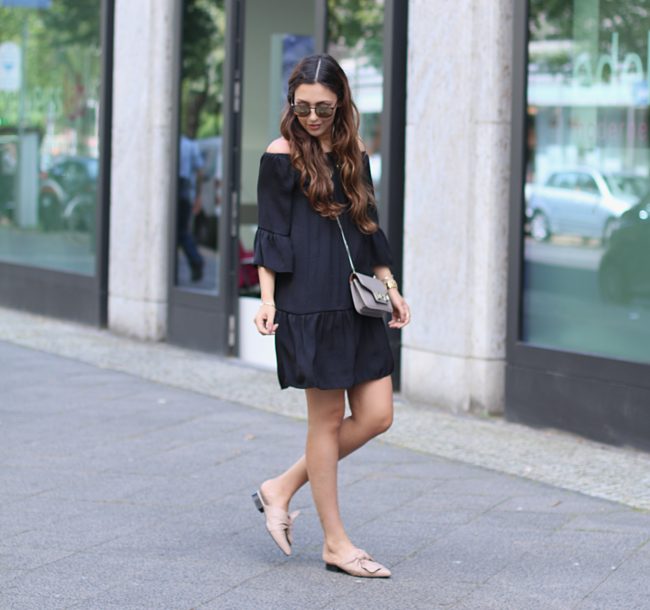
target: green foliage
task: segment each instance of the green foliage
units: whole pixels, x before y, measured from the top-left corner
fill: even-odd
[[[39,10],[20,8],[0,8],[0,41],[13,41],[21,45],[24,33],[27,40],[25,67],[26,125],[44,129],[47,122],[58,131],[74,126],[83,144],[84,136],[93,136],[96,116],[89,106],[97,106],[99,96],[100,74],[100,0],[54,0],[49,9]],[[3,117],[3,122],[9,125],[17,125],[19,110],[19,92],[0,92],[0,113]]]
[[[573,2],[565,0],[530,0],[529,11],[529,25],[533,39],[538,38],[547,40],[552,39],[565,39],[570,37],[572,32],[573,14]]]
[[[577,27],[583,31],[591,26],[596,30],[605,50],[611,41],[611,33],[617,31],[624,52],[646,53],[648,33],[650,29],[650,3],[646,0],[641,1],[625,0],[530,0],[529,22],[532,40],[557,40],[574,38]],[[595,19],[593,23],[577,23],[579,9],[594,15]]]
[[[618,35],[618,57],[621,62],[627,53],[635,53],[644,58],[648,53],[648,33],[650,29],[650,2],[643,2],[612,0],[530,0],[529,24],[531,41],[565,41],[565,45],[543,45],[531,52],[530,61],[547,73],[570,73],[575,56],[584,51],[591,53],[611,53],[612,35],[615,31]]]
[[[349,48],[356,57],[366,56],[369,64],[378,69],[382,69],[383,57],[383,39],[384,3],[380,0],[328,0],[328,35],[330,43]]]
[[[189,137],[196,138],[207,137],[222,132],[223,82],[223,67],[225,55],[225,9],[223,0],[185,0],[183,6],[182,51],[181,117],[182,121],[181,128]]]
[[[55,0],[52,4],[50,9],[40,11],[40,16],[44,27],[48,34],[50,44],[55,47],[81,47],[99,49],[100,41],[99,37],[100,27],[100,2],[96,0]]]
[[[206,59],[209,55],[215,43],[222,42],[218,40],[219,36],[219,29],[210,12],[210,8],[221,3],[217,2],[207,2],[203,0],[185,0],[183,7],[182,44],[182,62],[183,78],[195,79],[199,80],[205,78]]]

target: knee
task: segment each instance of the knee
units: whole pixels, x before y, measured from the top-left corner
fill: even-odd
[[[391,427],[393,420],[393,414],[392,409],[375,410],[372,414],[368,414],[361,418],[357,418],[357,420],[361,426],[365,429],[366,433],[369,438],[377,436],[387,431]]]
[[[308,421],[308,429],[311,434],[334,436],[338,436],[342,424],[344,419],[344,410],[342,407],[340,411],[334,410],[329,413],[320,413],[315,417],[310,414]]]
[[[392,408],[387,410],[383,413],[378,414],[374,419],[373,426],[374,424],[375,435],[381,434],[385,432],[392,426],[393,420],[393,412]]]
[[[319,424],[319,428],[321,432],[329,434],[338,435],[343,421],[343,413],[342,415],[323,419]]]

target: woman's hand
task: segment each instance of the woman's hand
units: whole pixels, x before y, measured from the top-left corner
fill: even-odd
[[[392,317],[388,324],[389,327],[395,329],[401,329],[410,322],[410,310],[408,305],[400,293],[397,288],[391,288],[388,292],[391,302],[393,308]]]
[[[263,303],[259,308],[254,320],[255,325],[259,333],[263,335],[274,335],[278,327],[278,323],[274,323],[274,319],[276,310],[273,305],[265,304]]]

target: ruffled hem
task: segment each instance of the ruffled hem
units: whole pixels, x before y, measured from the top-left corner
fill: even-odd
[[[293,251],[291,241],[289,236],[271,232],[258,227],[255,237],[254,246],[254,257],[253,264],[263,266],[278,273],[289,273],[293,271]]]
[[[384,372],[370,373],[365,376],[355,377],[343,382],[334,382],[334,385],[330,385],[321,383],[320,385],[315,382],[310,384],[300,385],[296,383],[283,382],[282,380],[279,380],[281,389],[286,389],[290,387],[298,389],[308,389],[312,388],[324,390],[330,390],[339,389],[346,390],[354,387],[362,383],[379,379],[392,375],[394,368],[393,364],[389,367],[386,367]]]
[[[275,319],[279,326],[275,336],[278,379],[281,387],[332,389],[347,389],[363,382],[388,376],[393,372],[394,364],[384,320],[359,315],[354,309],[306,314],[293,314],[278,310]]]

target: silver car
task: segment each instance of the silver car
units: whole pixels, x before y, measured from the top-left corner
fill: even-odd
[[[573,235],[588,239],[598,239],[606,243],[616,226],[618,218],[644,196],[648,188],[647,178],[628,174],[607,174],[591,169],[573,169],[553,172],[542,186],[534,188],[531,193],[527,205],[527,213],[531,237],[539,241],[545,241],[555,234]]]

